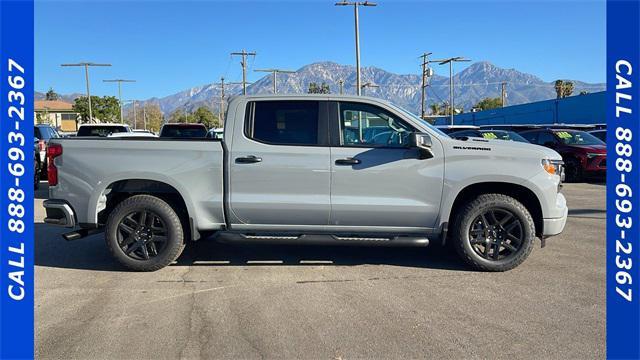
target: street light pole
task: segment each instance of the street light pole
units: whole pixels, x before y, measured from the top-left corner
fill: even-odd
[[[103,82],[117,82],[118,84],[118,96],[120,108],[120,117],[121,123],[124,123],[123,116],[123,107],[121,89],[121,83],[124,82],[136,82],[136,80],[116,79],[111,79],[107,80],[103,80]]]
[[[276,94],[277,92],[277,74],[280,73],[295,73],[295,71],[286,70],[278,69],[257,69],[254,71],[259,72],[270,72],[272,73],[273,93]]]
[[[335,6],[354,6],[355,32],[355,41],[356,63],[356,87],[357,95],[360,96],[361,94],[361,82],[360,59],[360,52],[359,29],[359,17],[358,6],[377,6],[377,4],[372,2],[367,1],[361,2],[351,2],[343,1],[341,2],[335,3]]]
[[[86,62],[81,63],[67,64],[61,64],[61,66],[65,67],[76,66],[74,67],[80,66],[84,67],[85,71],[86,89],[87,96],[88,100],[89,114],[89,119],[90,123],[93,120],[92,113],[91,97],[90,93],[89,70],[89,66],[111,66],[111,64],[102,64]]]
[[[453,57],[451,58],[445,59],[440,62],[439,65],[449,64],[450,76],[449,82],[450,88],[450,125],[454,125],[454,113],[455,109],[454,96],[454,89],[453,84],[454,86],[453,75],[453,62],[467,62],[471,60],[460,57]]]

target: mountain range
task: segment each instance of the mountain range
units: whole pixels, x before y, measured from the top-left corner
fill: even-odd
[[[511,69],[500,68],[488,62],[475,62],[462,71],[454,75],[455,108],[463,106],[466,112],[479,101],[487,97],[500,97],[502,81],[506,83],[507,106],[556,98],[553,82],[546,82],[534,75]],[[383,98],[416,113],[420,112],[421,78],[419,74],[395,74],[376,67],[361,68],[362,84],[368,83],[372,85],[363,89],[363,95]],[[329,84],[331,93],[338,93],[342,79],[345,94],[355,94],[355,67],[331,62],[317,62],[302,67],[294,73],[278,73],[278,93],[306,93],[310,82]],[[217,112],[220,101],[220,86],[212,83],[191,88],[174,94],[159,98],[155,97],[139,102],[159,105],[162,111],[167,115],[178,109],[194,110],[200,106],[205,106]],[[447,76],[434,75],[430,78],[427,90],[427,104],[449,102],[449,80]],[[272,75],[268,74],[257,81],[247,86],[247,94],[273,93]],[[576,80],[568,80],[574,83],[574,96],[583,91],[591,92],[604,91],[606,87],[604,83],[588,83]],[[225,84],[225,94],[234,95],[241,93],[241,84]],[[62,100],[71,101],[82,94],[61,95]],[[44,94],[36,92],[36,99],[44,98]]]

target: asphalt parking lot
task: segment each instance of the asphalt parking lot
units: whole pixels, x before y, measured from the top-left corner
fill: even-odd
[[[546,248],[536,247],[527,262],[507,273],[482,273],[470,271],[453,255],[439,249],[242,245],[221,244],[207,240],[190,245],[175,265],[153,273],[127,273],[110,257],[101,234],[70,243],[58,236],[65,230],[43,224],[42,202],[47,192],[44,183],[35,200],[36,324],[36,357],[61,359],[274,358],[348,359],[353,358],[531,358],[580,359],[605,357],[605,186],[598,184],[566,184],[564,190],[571,210],[565,233],[548,240]]]

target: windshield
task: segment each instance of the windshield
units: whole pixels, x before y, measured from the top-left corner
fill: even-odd
[[[108,136],[113,133],[129,132],[126,126],[107,126],[91,125],[89,126],[81,126],[77,132],[77,136],[99,136],[104,137]]]
[[[414,114],[400,107],[390,104],[391,107],[396,110],[418,121],[422,124],[426,126],[430,129],[439,134],[445,137],[449,137],[448,135],[425,120]]]
[[[204,126],[198,125],[189,126],[189,125],[166,125],[162,127],[160,137],[190,138],[204,138],[207,134],[207,130]]]
[[[496,130],[488,130],[484,131],[481,131],[482,137],[486,139],[494,139],[507,140],[521,142],[530,143],[527,140],[518,134],[512,131]]]
[[[554,132],[557,137],[566,145],[603,145],[606,144],[599,139],[592,135],[583,131],[562,130]]]

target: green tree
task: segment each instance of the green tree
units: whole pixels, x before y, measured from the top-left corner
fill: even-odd
[[[59,95],[50,87],[48,91],[46,92],[45,96],[45,100],[50,101],[55,101],[59,99]]]
[[[487,97],[478,102],[474,107],[474,108],[478,108],[482,110],[485,110],[499,108],[503,105],[502,104],[501,98],[497,97],[495,98],[491,98]]]
[[[158,132],[163,123],[164,116],[158,104],[150,103],[136,103],[135,116],[133,106],[128,107],[125,121],[134,129],[140,129],[145,128],[146,123],[146,129],[154,132]]]
[[[116,97],[110,96],[101,97],[95,96],[91,96],[92,113],[94,120],[98,120],[102,122],[119,122],[120,110],[118,100]],[[80,121],[84,123],[92,121],[89,118],[89,110],[87,96],[83,96],[75,99],[73,107],[74,111],[80,114]]]
[[[174,123],[185,123],[187,119],[189,116],[185,112],[183,108],[178,108],[172,112],[169,117],[169,122]]]
[[[574,90],[574,85],[571,81],[556,80],[554,83],[554,87],[558,99],[564,98],[572,95],[572,94]]]
[[[330,90],[329,85],[324,82],[320,85],[314,82],[310,82],[312,83],[309,83],[308,93],[311,94],[329,94]]]
[[[201,105],[192,115],[191,113],[192,117],[189,122],[203,123],[207,128],[220,127],[220,122],[217,116],[212,113],[209,109]]]

